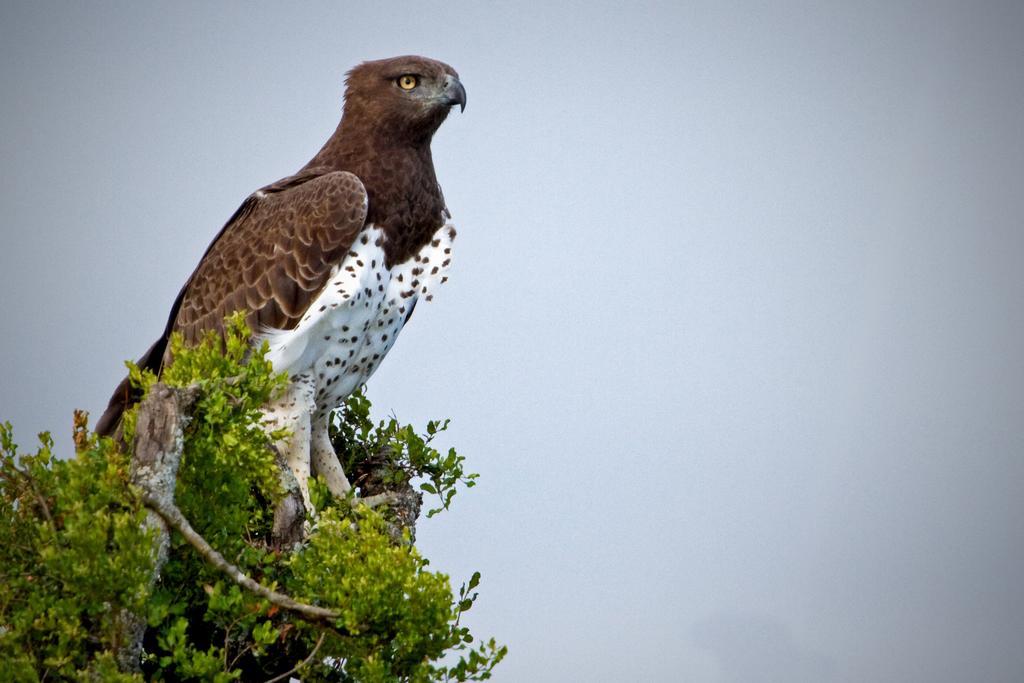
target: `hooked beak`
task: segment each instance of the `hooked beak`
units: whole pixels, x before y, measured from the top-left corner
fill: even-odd
[[[448,75],[445,81],[445,86],[443,96],[446,102],[450,106],[456,104],[460,104],[460,112],[464,111],[466,104],[466,90],[457,77]]]

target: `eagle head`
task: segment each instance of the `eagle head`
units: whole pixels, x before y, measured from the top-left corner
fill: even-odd
[[[430,138],[447,116],[451,107],[458,104],[463,111],[466,104],[466,92],[456,72],[451,66],[436,60],[418,56],[403,56],[387,59],[364,62],[347,72],[344,118],[359,127],[367,126],[390,137]]]

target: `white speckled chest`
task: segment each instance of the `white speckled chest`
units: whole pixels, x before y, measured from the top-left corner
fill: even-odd
[[[447,280],[455,231],[451,224],[445,223],[413,258],[388,269],[385,265],[382,231],[372,225],[367,226],[356,239],[345,259],[336,269],[327,285],[295,328],[291,330],[269,330],[259,336],[269,342],[270,350],[267,356],[277,371],[286,371],[293,377],[304,375],[315,378],[316,390],[314,419],[322,419],[371,376],[392,346],[419,299],[431,300],[438,286]]]

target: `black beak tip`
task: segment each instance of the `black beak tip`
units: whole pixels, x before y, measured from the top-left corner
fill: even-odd
[[[465,110],[467,98],[465,88],[457,78],[449,76],[446,89],[450,105],[458,104],[460,107],[460,113]]]
[[[467,98],[465,89],[461,82],[456,81],[456,85],[455,102],[459,104],[460,108],[460,113],[464,112],[466,106]]]

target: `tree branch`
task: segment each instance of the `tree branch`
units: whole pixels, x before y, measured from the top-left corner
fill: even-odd
[[[199,395],[202,387],[195,385],[178,389],[158,382],[153,385],[138,408],[130,481],[142,491],[141,500],[149,510],[145,524],[156,532],[153,550],[153,571],[151,583],[155,583],[167,559],[169,544],[169,528],[175,529],[193,546],[208,563],[224,572],[236,583],[272,604],[296,614],[310,621],[324,623],[336,629],[332,623],[339,615],[334,611],[302,603],[259,584],[228,562],[195,531],[173,502],[184,444],[184,428],[189,418],[189,412]],[[117,656],[119,666],[123,671],[140,672],[142,643],[146,627],[144,616],[125,612],[120,615],[124,637]],[[305,511],[301,507],[291,513],[299,525],[299,534]],[[293,532],[281,534],[286,539],[295,539]]]
[[[138,409],[130,477],[132,484],[149,493],[172,501],[183,448],[183,435],[188,411],[198,397],[198,388],[177,389],[158,383],[153,385]],[[124,610],[119,616],[123,637],[117,655],[118,667],[125,672],[140,672],[144,634],[147,626],[145,616]],[[167,559],[169,544],[169,531],[160,516],[150,510],[145,521],[146,527],[154,531],[154,543],[152,549],[153,570],[150,581],[150,588],[155,583]]]
[[[266,587],[247,576],[238,568],[230,563],[199,534],[195,531],[176,506],[160,499],[148,492],[143,492],[142,503],[159,514],[166,524],[182,535],[209,564],[223,572],[237,584],[274,605],[299,615],[311,621],[333,621],[341,615],[332,610],[299,602],[283,594]]]

